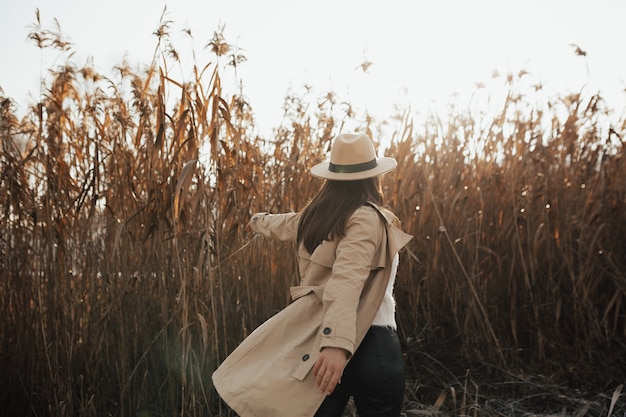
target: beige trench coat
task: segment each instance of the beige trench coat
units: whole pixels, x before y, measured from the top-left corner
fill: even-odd
[[[363,206],[355,211],[347,223],[345,237],[337,241],[324,241],[311,255],[302,246],[298,252],[301,285],[291,288],[292,303],[254,330],[223,362],[213,374],[213,383],[222,399],[242,417],[312,417],[322,402],[325,395],[317,388],[312,370],[322,348],[327,346],[338,347],[354,353],[370,326],[383,298],[390,275],[392,258],[413,237],[396,228],[397,218],[391,213],[372,206]],[[299,214],[293,213],[275,215],[260,213],[252,217],[252,230],[264,236],[281,240],[296,240]]]

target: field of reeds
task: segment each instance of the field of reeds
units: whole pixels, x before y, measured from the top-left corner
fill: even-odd
[[[207,46],[215,59],[195,66],[193,79],[183,82],[170,75],[178,56],[168,41],[168,21],[156,31],[155,61],[140,70],[121,63],[111,78],[72,61],[71,48],[56,32],[34,25],[31,39],[40,49],[57,49],[64,62],[48,71],[40,100],[18,116],[14,101],[0,92],[0,405],[2,416],[232,416],[213,390],[210,377],[217,364],[255,327],[289,302],[288,287],[298,280],[293,246],[252,236],[243,230],[252,212],[300,210],[322,184],[308,175],[308,166],[325,158],[331,138],[351,123],[379,141],[379,153],[398,158],[398,169],[384,177],[385,201],[403,221],[403,229],[416,236],[402,253],[396,290],[399,330],[407,362],[406,416],[614,416],[626,414],[626,402],[621,394],[626,375],[626,160],[624,153],[626,122],[618,109],[607,109],[600,94],[583,92],[555,98],[519,90],[525,74],[513,74],[498,80],[508,92],[488,111],[479,104],[490,100],[480,91],[468,106],[451,105],[448,112],[418,118],[402,108],[389,121],[358,113],[333,92],[286,96],[284,121],[269,138],[254,134],[254,113],[244,94],[225,94],[221,79],[245,60],[217,31]]]

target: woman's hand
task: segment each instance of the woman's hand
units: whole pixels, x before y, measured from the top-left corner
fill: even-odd
[[[342,374],[348,360],[348,353],[342,348],[324,347],[322,350],[313,368],[313,373],[316,378],[316,383],[319,389],[327,395],[331,394],[335,388],[341,381]]]

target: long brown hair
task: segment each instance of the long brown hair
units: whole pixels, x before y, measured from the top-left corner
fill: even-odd
[[[323,240],[339,238],[345,236],[345,227],[348,219],[358,207],[370,202],[383,206],[383,199],[379,177],[374,177],[360,180],[346,181],[327,180],[321,189],[309,204],[303,210],[298,227],[297,244],[303,243],[308,252],[312,253]]]

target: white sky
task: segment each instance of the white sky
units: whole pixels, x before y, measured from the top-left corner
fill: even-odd
[[[433,100],[446,101],[452,93],[472,90],[475,82],[490,80],[494,68],[503,74],[527,70],[550,91],[578,91],[586,84],[591,91],[600,91],[620,115],[624,111],[626,100],[626,1],[622,0],[373,0],[323,0],[309,1],[287,0],[179,0],[167,2],[151,0],[0,0],[0,85],[6,94],[17,101],[21,110],[38,95],[40,70],[59,64],[57,52],[42,54],[27,37],[28,26],[35,22],[35,9],[39,8],[44,28],[53,29],[53,19],[57,17],[63,32],[74,44],[76,65],[83,65],[91,56],[95,68],[104,75],[111,75],[113,66],[120,64],[125,54],[131,63],[149,64],[156,45],[155,31],[165,4],[168,19],[173,21],[172,33],[179,35],[186,27],[192,30],[195,39],[175,38],[174,45],[183,57],[189,57],[192,50],[201,51],[219,25],[224,23],[226,40],[242,49],[248,59],[237,72],[262,131],[276,126],[283,99],[291,85],[299,92],[305,82],[321,92],[331,89],[360,109],[367,109],[376,114],[390,112],[394,103],[410,103],[414,109],[427,108]],[[374,63],[367,75],[357,68],[364,58]],[[577,44],[588,53],[585,58],[576,56],[572,44]],[[203,65],[210,61],[207,52],[197,61]],[[180,76],[189,78],[191,67],[187,65]],[[225,88],[235,88],[235,81]]]

